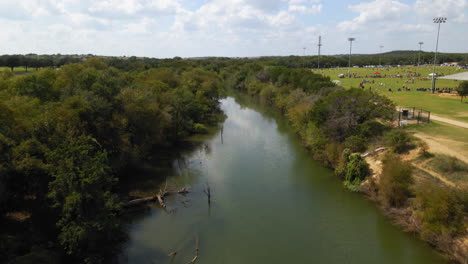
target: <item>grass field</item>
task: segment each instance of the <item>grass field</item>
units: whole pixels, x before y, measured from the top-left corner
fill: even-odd
[[[15,67],[14,70],[15,73],[18,74],[25,74],[33,72],[37,71],[36,70],[35,68],[28,68],[28,71],[26,71],[25,67]],[[7,67],[0,67],[0,72],[4,71],[6,69],[10,69]]]
[[[439,152],[454,156],[460,157],[468,157],[468,136],[467,129],[455,126],[440,122],[434,121],[430,121],[432,122],[427,124],[411,125],[404,127],[407,131],[422,135],[425,139],[425,141],[430,141],[435,144],[431,144],[435,149],[431,150],[435,152]],[[467,160],[463,158],[462,159]]]
[[[415,107],[430,111],[434,114],[451,119],[468,122],[468,103],[460,103],[460,97],[446,94],[416,91],[416,88],[431,88],[431,78],[429,75],[432,71],[432,67],[420,66],[422,67],[365,68],[351,68],[351,72],[361,77],[351,78],[339,78],[338,75],[343,74],[347,75],[347,68],[324,69],[319,71],[320,73],[331,77],[331,79],[340,81],[339,85],[346,88],[359,87],[359,83],[366,79],[372,82],[364,83],[365,89],[371,89],[379,92],[387,96],[394,101],[397,105],[409,107]],[[439,79],[436,83],[436,87],[441,88],[455,88],[459,86],[459,81]],[[447,75],[461,72],[467,70],[460,70],[454,67],[436,67],[436,73]],[[396,91],[403,86],[411,88],[411,91]],[[374,72],[380,72],[381,78],[370,78],[375,75]],[[411,73],[419,73],[421,77],[411,77]],[[390,77],[398,75],[399,74],[403,77]],[[393,92],[387,90],[392,88]]]

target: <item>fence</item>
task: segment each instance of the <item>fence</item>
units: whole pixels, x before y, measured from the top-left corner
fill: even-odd
[[[421,109],[417,109],[416,107],[399,107],[397,112],[398,116],[397,118],[399,127],[400,126],[405,123],[429,123],[430,121],[430,111],[425,110]]]

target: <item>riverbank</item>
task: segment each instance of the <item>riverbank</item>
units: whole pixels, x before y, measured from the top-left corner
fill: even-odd
[[[389,99],[376,93],[359,89],[344,90],[328,83],[326,78],[301,69],[288,69],[280,67],[265,67],[250,72],[240,79],[238,75],[230,79],[230,86],[242,91],[252,96],[258,96],[262,102],[280,110],[288,119],[302,143],[314,159],[328,167],[333,168],[348,189],[356,191],[361,190],[361,184],[370,177],[367,163],[359,155],[380,146],[385,146],[393,153],[397,153],[395,162],[401,169],[414,167],[402,159],[401,153],[405,153],[420,144],[403,130],[393,128],[393,115],[395,106]],[[377,182],[373,182],[373,191],[380,198],[375,201],[385,200],[385,211],[391,215],[397,212],[405,212],[401,218],[410,217],[409,221],[418,222],[420,226],[415,231],[421,239],[428,241],[440,251],[452,259],[464,262],[459,256],[465,253],[456,248],[455,241],[466,236],[467,214],[466,196],[464,190],[450,188],[433,181],[421,181],[421,179],[434,178],[425,176],[428,170],[415,169],[407,171],[407,179],[399,179],[399,171],[388,172],[391,176],[384,187]],[[458,162],[448,158],[449,164],[458,164]]]
[[[153,203],[132,219],[127,228],[129,239],[124,248],[121,263],[162,263],[187,264],[194,256],[197,236],[199,244],[199,262],[206,264],[268,263],[272,264],[317,262],[334,264],[347,263],[351,264],[370,263],[393,264],[441,264],[447,262],[426,244],[401,231],[389,222],[370,201],[363,199],[361,195],[343,189],[340,179],[333,176],[333,171],[310,159],[310,154],[302,145],[294,130],[280,111],[260,103],[252,97],[239,92],[234,98],[230,97],[222,100],[221,107],[228,117],[223,126],[213,138],[209,138],[198,148],[184,155],[180,168],[177,160],[170,166],[171,172],[168,176],[167,189],[189,188],[190,193],[185,196],[180,195],[168,197],[166,203],[169,210],[162,210],[158,203]],[[211,205],[206,195],[207,185],[211,191]],[[156,193],[167,184],[156,187],[152,193]],[[178,252],[173,259],[167,255]]]
[[[425,237],[421,236],[423,230],[421,221],[416,214],[417,208],[412,201],[405,206],[400,208],[389,208],[384,206],[376,192],[376,185],[378,186],[382,176],[382,161],[385,156],[385,151],[366,156],[366,160],[370,166],[372,173],[370,177],[361,185],[360,191],[370,199],[376,203],[384,214],[396,225],[400,227],[403,231],[417,235],[421,239],[425,241],[444,254],[450,259],[459,263],[467,263],[468,259],[468,231],[465,234],[450,238],[444,237]],[[418,148],[410,151],[408,154],[402,155],[403,160],[410,162],[413,167],[413,173],[415,180],[415,185],[422,185],[428,181],[446,186],[446,188],[458,188],[460,187],[442,177],[435,172],[431,170],[424,169],[421,165],[420,154],[422,149]],[[429,161],[424,159],[423,164]]]

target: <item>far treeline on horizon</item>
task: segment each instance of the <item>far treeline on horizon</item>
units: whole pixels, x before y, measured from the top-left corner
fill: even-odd
[[[88,58],[97,57],[107,59],[111,65],[120,63],[125,60],[125,64],[136,62],[146,64],[153,67],[157,66],[161,62],[168,62],[172,60],[211,60],[215,59],[216,63],[222,63],[223,60],[236,60],[271,61],[274,65],[292,68],[325,68],[348,67],[350,54],[311,56],[299,56],[295,55],[285,56],[234,57],[194,57],[184,58],[180,57],[168,58],[159,58],[128,56],[104,56],[89,54],[6,54],[0,56],[0,67],[6,67],[12,70],[18,67],[22,67],[26,73],[30,69],[36,70],[45,67],[59,67],[66,64],[82,62]],[[351,66],[374,66],[423,65],[432,65],[434,62],[434,52],[416,51],[406,50],[372,54],[352,54]],[[468,66],[468,53],[438,53],[435,63],[436,65],[445,64],[453,64],[450,66]]]

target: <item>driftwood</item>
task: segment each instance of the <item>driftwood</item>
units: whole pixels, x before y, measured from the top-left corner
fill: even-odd
[[[176,194],[184,194],[182,195],[189,193],[188,189],[184,188],[181,189],[177,191],[164,191],[154,196],[138,199],[132,200],[127,203],[127,206],[133,206],[155,201],[158,200],[158,201],[161,206],[161,207],[166,208],[166,205],[164,201],[165,197]]]
[[[195,264],[196,260],[197,261],[199,254],[199,238],[197,233],[195,240],[196,238],[195,243],[195,255],[191,261],[186,264]]]

